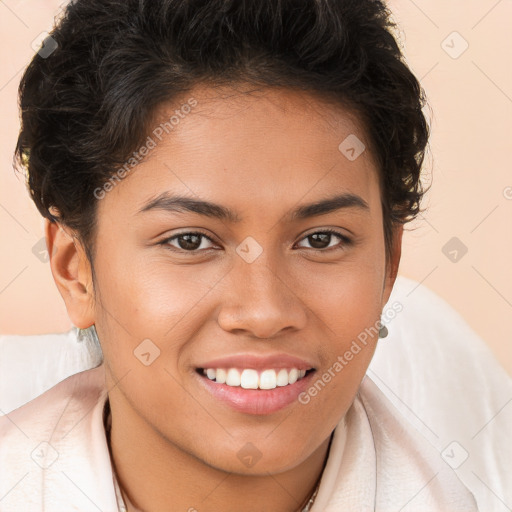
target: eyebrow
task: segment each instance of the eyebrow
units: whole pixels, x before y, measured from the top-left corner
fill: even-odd
[[[137,213],[147,212],[153,210],[162,210],[175,213],[190,212],[205,216],[235,223],[239,223],[243,220],[236,212],[224,206],[207,201],[180,195],[172,195],[167,192],[163,192],[157,197],[145,203]],[[314,202],[298,206],[286,215],[290,221],[302,220],[313,217],[327,214],[343,209],[357,209],[363,211],[369,211],[368,203],[364,199],[357,195],[350,193],[343,193]]]

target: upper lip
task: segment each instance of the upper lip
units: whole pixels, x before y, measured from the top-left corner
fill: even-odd
[[[308,361],[295,356],[283,353],[275,353],[277,354],[266,355],[242,354],[227,356],[208,361],[198,365],[198,368],[206,369],[211,368],[215,369],[220,368],[243,368],[259,370],[277,368],[277,369],[286,368],[295,368],[299,370],[307,370],[312,369],[316,366]]]

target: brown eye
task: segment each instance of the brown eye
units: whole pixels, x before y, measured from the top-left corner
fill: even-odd
[[[345,246],[350,244],[351,240],[344,235],[336,231],[332,230],[327,230],[323,231],[319,231],[308,235],[302,240],[307,240],[311,248],[315,250],[323,251],[327,249],[341,249]],[[332,243],[336,238],[343,243],[337,243],[332,244]]]
[[[323,249],[328,247],[330,243],[331,237],[332,239],[332,234],[328,233],[316,233],[307,237],[307,238],[313,248],[318,249]]]
[[[191,252],[201,252],[198,250],[205,250],[211,248],[206,246],[203,242],[208,241],[213,243],[211,239],[201,232],[188,232],[178,234],[166,239],[161,242],[162,245],[170,246],[171,250]],[[174,244],[170,242],[176,242]]]

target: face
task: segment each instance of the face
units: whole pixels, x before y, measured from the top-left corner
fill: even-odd
[[[352,402],[372,356],[377,339],[374,328],[356,352],[354,341],[377,322],[391,291],[400,255],[401,231],[396,234],[394,255],[387,268],[378,174],[368,147],[357,157],[367,137],[357,119],[342,107],[330,105],[306,93],[267,90],[247,95],[214,93],[211,89],[197,87],[183,101],[193,97],[197,103],[167,134],[159,130],[148,133],[155,144],[145,158],[98,201],[98,227],[94,265],[96,302],[88,293],[79,308],[70,296],[65,300],[75,325],[93,320],[103,349],[113,417],[153,435],[163,443],[215,468],[242,474],[279,473],[303,463],[331,433]],[[154,128],[174,114],[176,104],[159,108]],[[260,457],[254,466],[242,462],[246,455]],[[275,389],[251,389],[257,385]],[[178,196],[189,201],[177,203]]]

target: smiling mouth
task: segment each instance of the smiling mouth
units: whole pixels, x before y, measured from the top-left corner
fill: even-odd
[[[244,369],[232,368],[199,368],[195,371],[200,375],[207,378],[213,382],[226,385],[230,387],[248,389],[270,390],[280,387],[285,387],[293,384],[316,370],[313,368],[300,370],[296,368],[284,368],[259,370],[248,368]]]

